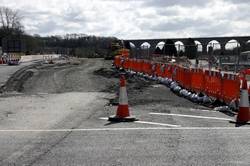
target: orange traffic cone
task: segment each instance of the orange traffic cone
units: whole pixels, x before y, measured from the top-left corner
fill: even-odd
[[[240,124],[247,123],[250,119],[249,102],[248,92],[247,83],[247,82],[245,78],[243,80],[241,92],[240,96],[239,111],[236,119],[236,123],[242,123]]]
[[[116,114],[117,115],[109,117],[108,121],[119,122],[130,122],[138,120],[134,117],[131,117],[129,111],[128,100],[126,88],[126,83],[125,76],[122,74],[121,73],[120,80],[120,88],[119,99],[119,103]]]

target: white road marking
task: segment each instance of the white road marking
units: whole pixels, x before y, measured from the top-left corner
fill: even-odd
[[[136,130],[250,130],[250,127],[173,127],[143,127],[127,128],[123,127],[125,128],[90,128],[72,129],[29,129],[23,130],[25,129],[14,130],[16,129],[10,130],[12,129],[4,130],[0,130],[0,132],[75,132],[100,131],[117,131]]]
[[[200,112],[198,111],[205,112],[219,112],[217,111],[210,110],[202,109],[196,109],[190,108],[191,111],[195,111]]]
[[[147,124],[156,125],[162,126],[175,127],[182,127],[180,125],[176,125],[163,123],[150,122],[146,121],[135,121],[135,123]]]
[[[144,121],[134,121],[134,123],[146,124],[155,125],[163,126],[174,127],[182,127],[180,125],[176,125],[163,123],[152,122]],[[98,119],[104,120],[108,120],[108,118],[106,117],[102,117]]]
[[[108,120],[108,118],[106,117],[101,117],[98,119],[103,120]]]
[[[206,119],[221,120],[229,121],[233,121],[233,119],[225,118],[210,117],[202,116],[190,115],[178,114],[164,113],[156,113],[150,112],[152,113],[148,113],[152,115],[156,115],[171,116],[175,116],[184,117],[195,118]]]

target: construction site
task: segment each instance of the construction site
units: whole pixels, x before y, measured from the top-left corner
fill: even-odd
[[[250,26],[249,13],[250,3],[246,1],[222,0],[201,1],[197,0],[142,0],[138,1],[124,0],[86,0],[82,1],[52,0],[32,1],[0,0],[0,162],[0,166],[163,166],[250,166],[250,160],[250,35],[249,30]]]
[[[165,57],[165,61],[132,57],[131,50],[120,48],[113,60],[105,60],[101,58],[94,59],[69,57],[65,55],[31,55],[21,56],[17,65],[1,64],[1,93],[0,104],[1,112],[0,139],[1,149],[0,156],[1,165],[137,165],[205,165],[248,165],[249,159],[249,106],[247,81],[244,76],[219,70],[187,66],[192,60],[188,63],[182,60],[178,63],[176,57]]]

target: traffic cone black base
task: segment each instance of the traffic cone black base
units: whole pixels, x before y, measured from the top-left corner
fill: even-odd
[[[250,122],[241,122],[233,121],[234,120],[228,122],[241,126],[242,125],[250,125]]]
[[[137,121],[139,120],[134,117],[125,117],[121,118],[116,116],[110,116],[108,119],[108,121],[115,122],[132,122]]]

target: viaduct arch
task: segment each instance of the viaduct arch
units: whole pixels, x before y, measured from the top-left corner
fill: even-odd
[[[220,45],[220,50],[221,52],[225,52],[226,50],[226,45],[228,42],[233,40],[238,42],[240,47],[241,51],[246,51],[249,46],[248,46],[250,43],[250,36],[229,36],[225,37],[200,37],[190,38],[192,39],[199,42],[201,46],[200,47],[202,48],[201,53],[205,55],[208,54],[207,45],[208,47],[209,42],[214,41],[218,41]],[[158,43],[164,42],[167,40],[172,40],[173,42],[174,43],[179,41],[181,42],[185,45],[191,39],[189,38],[163,38],[161,39],[138,39],[124,40],[122,41],[134,43],[133,44],[137,50],[138,49],[139,49],[142,44],[146,42],[149,43],[150,47],[147,49],[149,49],[149,53],[153,53]]]

